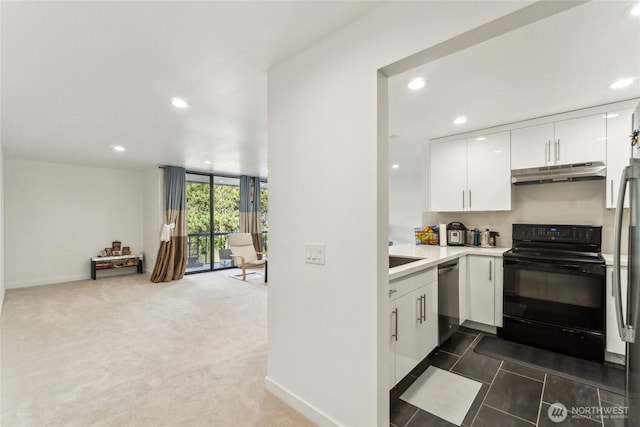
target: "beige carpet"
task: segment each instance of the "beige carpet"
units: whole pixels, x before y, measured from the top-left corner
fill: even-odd
[[[238,281],[229,277],[229,271],[186,276],[183,280],[166,284],[152,284],[146,275],[130,275],[7,291],[2,319],[2,426],[305,426],[311,423],[265,390],[267,328],[266,313],[267,288],[262,280]]]

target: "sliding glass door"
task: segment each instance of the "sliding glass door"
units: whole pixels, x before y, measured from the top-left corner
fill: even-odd
[[[187,227],[187,262],[186,273],[191,273],[229,268],[234,266],[228,246],[227,235],[233,232],[238,232],[240,224],[240,179],[236,177],[229,177],[193,172],[189,172],[186,177]],[[263,253],[267,253],[268,215],[268,191],[266,181],[262,181],[260,185],[261,209],[260,218],[262,230]]]
[[[235,232],[239,231],[240,182],[238,178],[214,176],[213,181],[213,228],[214,250],[213,258],[214,264],[214,269],[233,267],[233,264],[228,247],[227,234],[231,232]]]
[[[232,267],[233,263],[227,241],[227,233],[239,231],[239,215],[240,193],[239,178],[218,176],[196,173],[187,173],[187,194],[186,198],[187,206],[187,265],[186,272],[190,273],[215,270]]]
[[[187,261],[186,272],[189,273],[201,271],[209,271],[213,269],[212,250],[212,235],[211,230],[212,206],[211,201],[212,185],[210,176],[191,173],[187,173],[186,178],[187,226]]]

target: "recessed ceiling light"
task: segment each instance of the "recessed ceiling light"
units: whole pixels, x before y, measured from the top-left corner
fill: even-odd
[[[457,125],[466,123],[467,119],[465,116],[461,116],[457,118],[452,122]]]
[[[212,163],[212,161],[207,160],[203,162],[206,164],[209,165],[213,164]]]
[[[599,141],[606,141],[610,138],[606,137],[601,137],[596,139]]]
[[[118,152],[124,152],[125,150],[126,149],[122,146],[118,146],[120,145],[116,146],[112,146],[113,149]]]
[[[634,16],[640,16],[640,1],[637,5],[632,8],[631,13]]]
[[[604,117],[602,118],[609,119],[613,118],[618,117],[618,114],[616,113],[608,113],[602,116]]]
[[[398,164],[394,164],[391,166],[394,170],[395,169],[399,168],[399,165]]]
[[[626,79],[621,79],[609,85],[609,88],[614,89],[618,89],[626,87],[632,84],[634,79],[632,78],[624,78]]]
[[[501,153],[504,151],[502,150],[494,150],[494,153]]]
[[[414,90],[418,90],[424,87],[426,83],[424,79],[420,77],[414,79],[409,82],[408,87],[409,89]]]
[[[476,141],[483,141],[487,139],[486,137],[480,137],[476,138]]]
[[[186,101],[184,99],[175,97],[176,98],[172,98],[171,102],[173,106],[177,108],[184,109],[189,107],[189,103]]]

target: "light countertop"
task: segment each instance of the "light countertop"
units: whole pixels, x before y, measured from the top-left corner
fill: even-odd
[[[505,247],[489,247],[489,248],[469,246],[446,246],[403,244],[405,245],[389,246],[389,255],[407,257],[421,259],[421,261],[410,263],[389,269],[389,279],[393,280],[415,272],[439,265],[439,264],[468,255],[501,256],[506,251],[510,249]]]
[[[404,244],[389,247],[389,255],[396,256],[400,256],[421,259],[418,261],[389,269],[389,279],[393,280],[443,263],[467,255],[502,256],[503,253],[511,248],[505,247],[493,247],[489,248],[469,246],[445,246]],[[613,254],[606,254],[602,254],[607,266],[613,266]],[[621,255],[621,265],[627,267],[627,255]]]

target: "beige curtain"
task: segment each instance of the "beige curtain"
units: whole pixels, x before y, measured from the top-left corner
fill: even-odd
[[[187,244],[186,221],[186,169],[179,167],[165,167],[164,171],[166,203],[165,220],[161,236],[161,243],[157,255],[156,262],[150,280],[155,283],[181,279],[185,274],[187,256],[186,252]]]
[[[260,182],[258,177],[241,176],[240,181],[240,232],[251,233],[256,252],[262,252],[262,237],[260,217],[261,212],[260,197]]]

